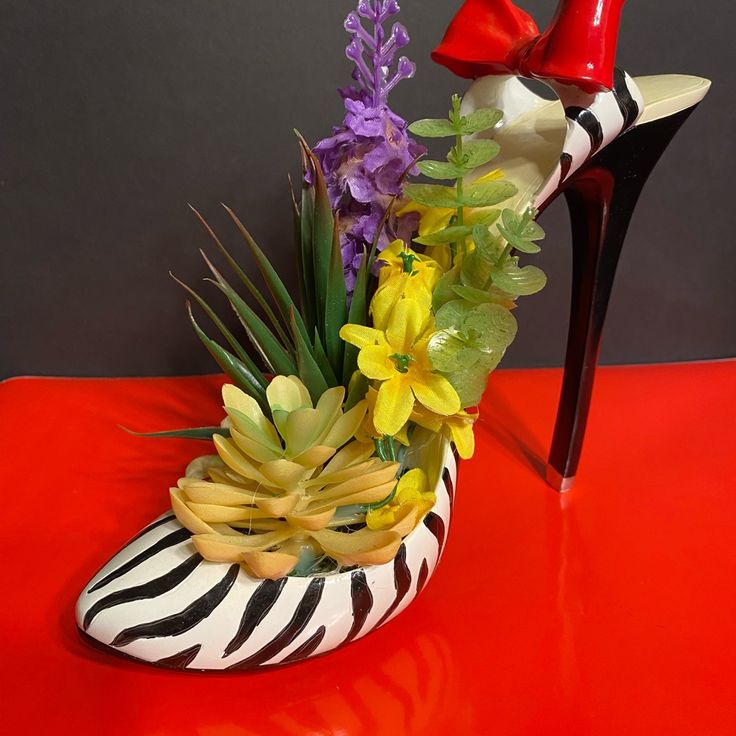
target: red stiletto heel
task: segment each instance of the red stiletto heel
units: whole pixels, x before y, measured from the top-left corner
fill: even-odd
[[[531,18],[507,0],[468,0],[458,13],[433,58],[461,76],[477,79],[464,98],[463,113],[482,107],[499,107],[507,113],[501,127],[493,133],[501,145],[502,157],[494,161],[519,187],[518,206],[532,205],[540,212],[564,191],[570,209],[573,234],[573,294],[563,386],[548,465],[547,481],[560,491],[571,487],[581,454],[602,330],[618,259],[637,200],[647,178],[682,123],[709,90],[710,81],[681,74],[633,79],[614,66],[618,28],[624,0],[561,0],[550,26],[540,37]],[[546,82],[559,96],[559,102],[548,102],[519,83],[515,76],[532,77]]]

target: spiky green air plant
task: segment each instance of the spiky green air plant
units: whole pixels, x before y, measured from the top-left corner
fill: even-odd
[[[365,399],[343,412],[344,387],[326,389],[314,405],[306,386],[295,376],[276,376],[265,391],[273,422],[267,418],[256,400],[231,384],[223,386],[223,398],[231,437],[216,435],[212,438],[218,455],[196,461],[171,492],[172,507],[179,521],[193,533],[193,543],[201,555],[210,561],[242,563],[256,577],[276,579],[290,573],[299,565],[327,555],[340,565],[379,564],[394,559],[403,535],[395,530],[352,529],[350,525],[363,524],[370,505],[387,499],[395,487],[399,464],[374,457],[374,446],[354,438],[367,413]]]
[[[209,281],[223,293],[242,326],[249,341],[263,363],[260,367],[211,306],[198,292],[176,279],[211,320],[224,339],[226,347],[207,335],[195,318],[190,304],[187,305],[191,322],[197,335],[221,368],[236,386],[253,398],[267,416],[270,411],[266,395],[267,375],[297,375],[315,403],[329,387],[348,386],[357,368],[357,353],[340,339],[339,330],[348,320],[355,324],[367,324],[367,298],[369,283],[370,258],[367,253],[359,273],[351,304],[348,308],[337,224],[331,208],[324,178],[317,159],[299,135],[305,177],[300,205],[293,199],[298,258],[300,305],[296,304],[278,274],[246,228],[230,208],[225,209],[243,238],[265,284],[268,297],[261,292],[200,214],[193,210],[235,276],[232,284],[203,252],[203,258],[212,275]],[[215,427],[166,433],[166,436],[192,437],[211,436],[216,433]],[[348,395],[348,408],[363,396],[357,390]],[[238,283],[246,288],[243,296],[236,287]]]

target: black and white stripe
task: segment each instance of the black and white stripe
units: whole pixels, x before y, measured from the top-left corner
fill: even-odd
[[[425,520],[404,541],[395,559],[390,563],[308,578],[289,577],[274,581],[253,579],[241,566],[204,561],[195,551],[188,532],[169,513],[153,522],[115,556],[88,584],[77,602],[77,624],[88,636],[130,657],[169,668],[201,670],[249,669],[302,660],[331,650],[365,635],[398,615],[424,587],[440,559],[449,527],[458,464],[448,444],[443,444],[444,466],[436,487],[437,502]]]
[[[643,98],[632,78],[622,70],[615,69],[613,90],[591,94],[587,93],[571,85],[551,84],[557,93],[563,106],[567,125],[567,130],[558,164],[535,194],[533,205],[540,210],[558,193],[566,181],[595,154],[624,133],[636,123],[644,108]]]

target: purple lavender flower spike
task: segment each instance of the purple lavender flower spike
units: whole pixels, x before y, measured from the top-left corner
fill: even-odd
[[[384,23],[401,10],[396,0],[360,0],[344,22],[344,28],[352,37],[346,48],[346,56],[355,64],[352,76],[355,84],[339,90],[345,104],[345,116],[342,126],[334,128],[332,136],[319,142],[314,148],[324,172],[333,209],[340,217],[342,255],[348,293],[352,292],[364,248],[370,249],[391,199],[402,194],[401,177],[416,158],[426,151],[408,135],[407,122],[393,112],[388,105],[388,95],[401,80],[414,77],[416,66],[403,55],[396,61],[397,52],[408,45],[410,39],[406,28],[397,22],[392,25],[390,34],[385,34]],[[392,214],[378,241],[379,252],[397,237],[410,241],[418,225],[418,216],[414,213],[399,218]]]

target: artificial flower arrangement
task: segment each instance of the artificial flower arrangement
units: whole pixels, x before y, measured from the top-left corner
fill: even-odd
[[[354,62],[353,85],[341,91],[345,107],[344,122],[312,149],[298,136],[304,170],[299,193],[292,191],[299,294],[295,298],[236,214],[226,207],[266,288],[261,290],[197,212],[227,271],[204,255],[212,284],[236,314],[254,355],[198,291],[179,281],[189,295],[188,312],[195,332],[229,379],[221,391],[226,416],[220,425],[156,433],[211,441],[212,453],[194,459],[170,493],[171,510],[148,525],[99,571],[77,599],[76,618],[82,634],[118,653],[159,666],[195,670],[249,669],[298,661],[352,642],[393,618],[423,589],[442,555],[452,511],[457,456],[472,457],[477,406],[491,373],[516,335],[515,299],[541,289],[546,279],[537,267],[519,264],[521,255],[536,253],[543,234],[527,205],[504,208],[504,201],[518,202],[516,186],[492,165],[500,147],[492,137],[503,113],[482,108],[464,116],[457,96],[446,119],[422,120],[410,125],[389,108],[388,95],[399,82],[414,75],[414,64],[398,53],[410,40],[400,23],[385,27],[400,10],[395,0],[361,0],[344,24],[351,36],[346,55]],[[446,160],[430,160],[413,137],[449,139]],[[210,320],[220,337],[193,312],[196,307]]]
[[[410,42],[406,28],[395,22],[388,33],[384,25],[400,11],[396,0],[361,0],[344,22],[351,39],[345,54],[354,62],[353,85],[340,91],[346,105],[344,123],[312,149],[299,137],[304,175],[299,196],[292,192],[300,298],[295,299],[236,214],[226,207],[267,287],[263,294],[197,212],[234,276],[226,276],[205,256],[213,285],[225,295],[259,357],[258,364],[204,298],[191,287],[181,284],[221,333],[219,343],[206,333],[187,304],[194,331],[231,381],[222,388],[226,417],[221,426],[169,432],[164,435],[212,439],[214,453],[194,460],[170,495],[177,520],[193,534],[192,543],[206,561],[239,563],[255,578],[277,579],[387,563],[395,557],[403,540],[435,505],[434,478],[407,460],[415,443],[451,441],[462,459],[472,457],[477,406],[490,376],[516,335],[517,324],[512,312],[518,297],[535,293],[545,285],[545,275],[533,265],[520,266],[520,255],[537,253],[543,233],[529,207],[503,208],[518,190],[491,162],[500,153],[492,132],[503,118],[500,109],[479,109],[465,116],[455,96],[448,117],[407,123],[389,108],[388,95],[401,80],[414,76],[415,65],[397,52]],[[429,160],[413,137],[450,139],[446,160]],[[415,181],[420,174],[433,182]]]

